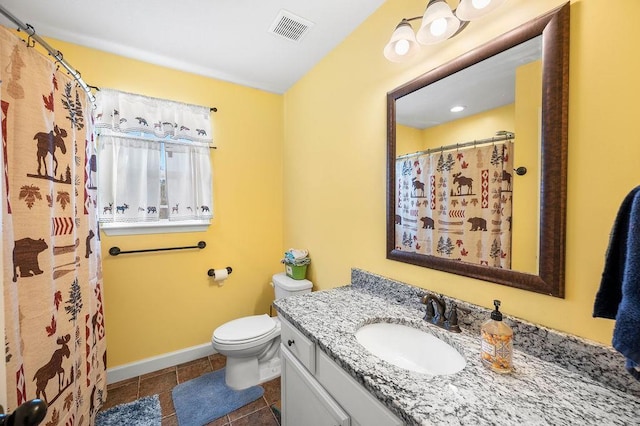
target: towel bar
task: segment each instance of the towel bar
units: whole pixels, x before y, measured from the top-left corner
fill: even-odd
[[[115,246],[109,249],[109,255],[116,256],[120,254],[140,253],[144,252],[167,251],[173,250],[192,249],[199,248],[197,249],[202,249],[206,247],[206,242],[200,240],[197,245],[193,246],[173,247],[164,248],[144,249],[136,250],[122,251],[119,247]]]

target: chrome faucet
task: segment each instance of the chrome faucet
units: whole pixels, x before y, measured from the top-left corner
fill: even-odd
[[[458,318],[457,311],[459,309],[465,312],[470,312],[467,309],[458,307],[455,303],[451,303],[448,315],[446,312],[446,304],[437,296],[428,292],[421,298],[421,302],[426,305],[426,313],[424,317],[424,320],[452,332],[460,333],[461,330],[458,324]]]

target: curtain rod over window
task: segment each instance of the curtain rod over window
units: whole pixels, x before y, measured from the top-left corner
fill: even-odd
[[[18,30],[23,30],[28,34],[29,38],[39,43],[42,47],[46,49],[49,54],[54,57],[56,62],[60,63],[85,91],[89,96],[92,102],[94,102],[95,98],[91,92],[91,87],[96,88],[95,87],[87,85],[83,80],[80,73],[64,60],[63,55],[59,50],[55,49],[51,46],[39,36],[36,33],[35,29],[29,24],[24,23],[4,7],[5,6],[0,5],[0,13],[6,17],[18,27]]]
[[[402,159],[424,154],[429,154],[435,152],[440,152],[462,148],[466,147],[497,142],[506,140],[515,139],[515,133],[506,131],[498,131],[494,137],[470,141],[462,143],[453,144],[439,147],[402,155],[396,157],[396,159]]]
[[[103,88],[102,92],[109,92],[118,93],[135,98],[142,102],[161,103],[169,103],[177,105],[183,105],[189,108],[193,107],[198,108],[207,108],[211,112],[216,112],[219,110],[215,107],[209,107],[201,105],[172,100],[155,97],[134,93],[112,88]]]

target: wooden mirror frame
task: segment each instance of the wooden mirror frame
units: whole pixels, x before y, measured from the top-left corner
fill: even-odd
[[[519,27],[387,93],[387,258],[407,263],[558,297],[564,297],[567,158],[568,130],[569,50],[569,2],[562,6]],[[396,149],[396,103],[398,99],[450,75],[539,35],[543,38],[542,65],[541,169],[540,182],[540,207],[538,275],[469,263],[428,255],[407,252],[395,249]]]

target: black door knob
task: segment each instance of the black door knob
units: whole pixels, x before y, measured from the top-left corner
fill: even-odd
[[[295,343],[294,340],[290,339],[287,342],[288,346],[290,347]]]

